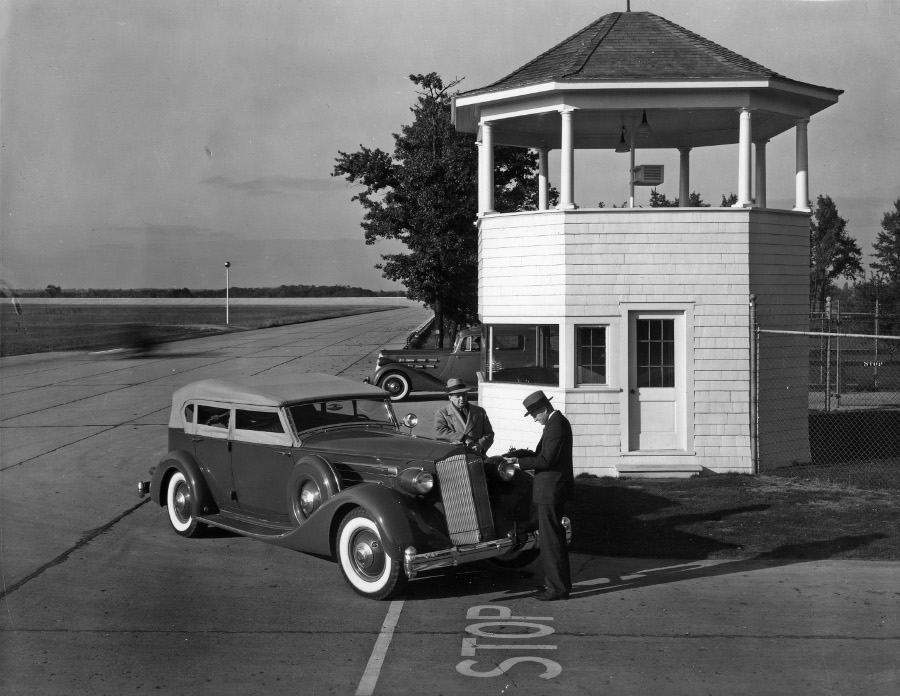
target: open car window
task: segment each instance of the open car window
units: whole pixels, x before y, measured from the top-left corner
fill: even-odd
[[[227,438],[229,433],[230,423],[230,408],[226,407],[203,404],[197,404],[197,417],[196,421],[198,433],[218,437]]]
[[[264,444],[291,445],[290,438],[281,419],[281,415],[277,409],[249,409],[237,407],[235,411],[234,434],[234,440],[253,443]]]
[[[320,427],[351,424],[373,424],[395,425],[390,405],[383,399],[344,399],[294,405],[288,409],[298,432]]]

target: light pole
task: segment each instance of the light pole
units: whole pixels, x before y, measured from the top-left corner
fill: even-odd
[[[229,323],[229,270],[231,265],[229,261],[226,261],[224,265],[226,269],[226,325],[230,324]]]

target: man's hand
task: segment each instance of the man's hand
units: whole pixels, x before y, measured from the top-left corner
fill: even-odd
[[[516,469],[520,469],[518,458],[514,457],[510,457],[504,456],[503,459],[508,463],[513,464]]]

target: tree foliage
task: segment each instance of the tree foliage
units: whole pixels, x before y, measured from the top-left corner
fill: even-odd
[[[837,208],[830,196],[818,195],[815,210],[810,223],[810,299],[822,306],[835,280],[840,277],[852,280],[863,275],[861,263],[862,253],[857,243],[846,231],[847,221],[838,214]]]
[[[680,207],[680,198],[676,197],[671,200],[667,199],[666,194],[658,193],[655,187],[651,191],[649,204],[651,208],[662,207]],[[704,203],[699,193],[695,191],[690,193],[688,207],[710,207],[710,204]]]
[[[873,245],[875,261],[870,262],[870,267],[880,276],[880,280],[889,286],[895,295],[900,293],[900,197],[894,203],[894,212],[884,212],[881,224],[882,229],[878,233],[876,240]]]
[[[394,134],[394,154],[361,146],[359,152],[339,152],[332,175],[345,177],[349,183],[361,185],[364,189],[352,197],[366,209],[362,224],[367,245],[380,240],[398,240],[407,247],[408,253],[382,255],[383,263],[377,265],[385,277],[404,284],[409,298],[420,301],[457,324],[475,321],[477,309],[477,230],[474,224],[477,211],[477,147],[471,134],[457,132],[451,122],[451,91],[461,80],[446,83],[435,73],[408,76],[418,88],[418,97],[412,108],[413,122]],[[537,208],[538,153],[518,148],[494,147],[495,210],[503,213]],[[551,202],[559,196],[551,191]]]

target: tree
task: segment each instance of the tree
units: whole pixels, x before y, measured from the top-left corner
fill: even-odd
[[[672,200],[668,200],[665,194],[661,194],[657,192],[656,187],[651,190],[649,206],[653,208],[660,207],[680,207],[680,198],[677,197]],[[703,202],[699,192],[691,192],[689,196],[689,202],[688,207],[710,207],[710,205]]]
[[[461,80],[446,83],[435,73],[408,76],[417,87],[418,100],[411,108],[413,122],[394,134],[394,156],[381,150],[363,147],[356,153],[339,152],[332,175],[363,186],[363,191],[353,196],[366,209],[362,225],[367,244],[390,239],[402,241],[410,252],[382,255],[383,263],[377,265],[385,278],[404,283],[409,298],[422,301],[435,312],[439,345],[442,345],[444,316],[455,324],[473,322],[477,311],[477,230],[474,224],[477,211],[477,147],[471,134],[457,132],[451,122],[451,91]],[[495,210],[503,213],[537,208],[538,153],[518,148],[494,147]],[[551,189],[550,202],[555,203],[559,195]]]
[[[732,192],[726,197],[723,193],[720,207],[731,207],[739,200],[736,194]]]
[[[55,298],[62,296],[62,290],[60,286],[51,284],[48,284],[44,292],[47,297]]]
[[[892,288],[894,294],[900,297],[900,197],[894,203],[895,212],[885,212],[881,224],[882,230],[878,232],[877,238],[873,245],[874,251],[873,255],[877,260],[870,263],[870,267]]]
[[[861,263],[862,254],[858,244],[846,231],[847,221],[839,215],[836,206],[830,197],[819,195],[817,199],[816,208],[810,223],[810,299],[823,306],[833,283],[839,276],[851,280],[864,275]]]

